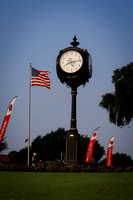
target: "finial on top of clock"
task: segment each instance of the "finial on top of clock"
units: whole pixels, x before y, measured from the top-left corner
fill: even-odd
[[[80,43],[76,41],[77,39],[75,34],[73,40],[70,44],[74,46],[72,47],[75,47],[79,45]]]

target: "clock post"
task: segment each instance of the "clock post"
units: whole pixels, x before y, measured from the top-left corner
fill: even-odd
[[[76,109],[76,104],[77,88],[81,85],[85,85],[87,81],[88,82],[92,75],[92,64],[91,57],[87,50],[84,50],[77,47],[80,43],[75,40],[77,40],[76,35],[75,35],[72,42],[70,43],[72,46],[60,51],[59,55],[57,57],[56,64],[56,68],[58,77],[62,83],[66,83],[68,85],[67,86],[71,87],[72,102],[71,107],[71,118],[70,129],[68,134],[66,138],[66,162],[67,166],[70,166],[74,164],[80,164],[80,135],[78,132],[77,128]]]
[[[70,130],[77,130],[77,125],[76,127],[77,122],[76,117],[76,100],[77,92],[77,88],[71,88],[72,101],[71,116],[71,125]]]
[[[79,145],[80,135],[78,133],[77,127],[76,110],[76,102],[77,88],[75,87],[71,87],[72,102],[71,109],[71,123],[69,132],[66,138],[66,163],[69,167],[70,166],[74,164],[80,164],[80,158],[79,154],[80,144]]]

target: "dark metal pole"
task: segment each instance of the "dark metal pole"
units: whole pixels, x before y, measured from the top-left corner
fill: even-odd
[[[66,139],[66,163],[69,167],[70,166],[74,164],[78,164],[79,162],[79,138],[80,134],[79,136],[77,129],[76,111],[76,99],[77,91],[77,87],[72,87],[71,90],[72,99],[71,110],[71,121],[70,130],[68,135]]]
[[[77,127],[76,112],[76,102],[77,88],[75,87],[76,88],[71,88],[72,101],[71,114],[71,123],[70,130],[75,131],[77,131]]]

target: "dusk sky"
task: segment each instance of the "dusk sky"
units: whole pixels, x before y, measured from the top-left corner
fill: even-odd
[[[125,66],[133,61],[133,1],[131,0],[45,0],[0,0],[0,93],[0,126],[1,126],[8,106],[11,100],[14,96],[18,96],[13,109],[12,113],[5,135],[9,149],[1,153],[7,154],[12,150],[18,151],[28,145],[25,142],[28,136],[28,103],[29,81],[29,63],[31,62],[32,66],[38,70],[46,71],[50,71],[51,89],[36,86],[31,88],[31,135],[30,139],[31,143],[38,135],[42,136],[61,127],[70,130],[71,106],[71,88],[67,88],[66,85],[61,83],[56,74],[56,59],[60,50],[70,46],[70,44],[75,34],[77,37],[77,41],[80,42],[79,48],[83,48],[88,50],[92,57],[93,69],[93,73],[92,77],[85,87],[81,86],[78,88],[77,101],[77,127],[79,134],[90,136],[94,129],[100,126],[99,132],[97,138],[99,142],[105,149],[107,154],[107,146],[110,138],[115,135],[113,154],[114,152],[125,153],[133,158],[133,123],[131,122],[128,127],[120,128],[115,125],[110,123],[107,111],[98,106],[102,98],[105,93],[114,92],[114,86],[111,81],[114,70]]]

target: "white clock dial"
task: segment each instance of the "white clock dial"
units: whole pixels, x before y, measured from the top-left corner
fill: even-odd
[[[83,63],[83,59],[80,53],[74,50],[70,50],[66,52],[61,56],[60,61],[60,66],[62,69],[64,71],[68,73],[73,73],[79,70],[81,67]]]

